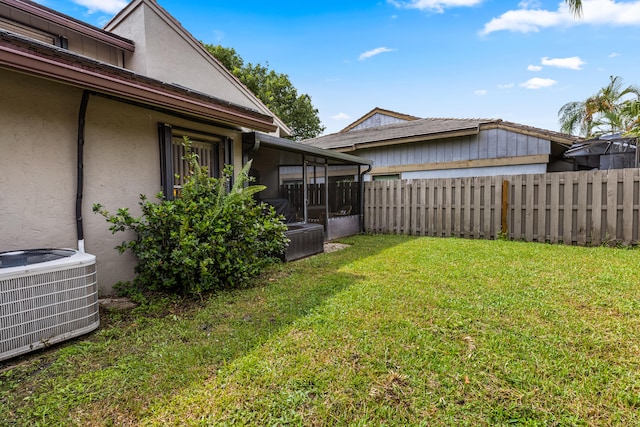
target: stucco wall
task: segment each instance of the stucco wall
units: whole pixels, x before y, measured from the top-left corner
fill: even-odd
[[[108,230],[108,225],[104,218],[92,213],[92,204],[99,203],[112,212],[122,207],[128,207],[135,216],[140,214],[138,203],[140,194],[145,194],[151,199],[160,189],[160,165],[158,143],[157,119],[140,108],[94,96],[89,101],[86,118],[84,169],[85,183],[83,202],[83,212],[85,231],[85,244],[87,252],[95,254],[98,260],[99,283],[101,292],[107,294],[114,283],[132,279],[136,259],[129,253],[121,255],[113,248],[124,240],[134,236],[121,234],[112,235]]]
[[[82,93],[80,89],[0,70],[0,93],[4,94],[0,107],[0,196],[0,251],[41,247],[77,247],[75,218],[76,176],[76,151],[78,112]],[[112,235],[104,218],[91,212],[93,203],[100,203],[113,212],[122,207],[128,207],[133,214],[139,214],[139,194],[146,194],[151,200],[160,189],[160,166],[158,142],[158,122],[234,138],[234,151],[238,160],[241,152],[241,140],[239,132],[198,123],[93,95],[88,102],[85,136],[83,215],[86,251],[97,256],[100,294],[110,294],[116,281],[131,280],[136,260],[131,254],[121,255],[113,248],[127,237],[121,233]]]
[[[183,33],[185,29],[176,29],[175,24],[169,24],[150,7],[142,3],[128,15],[107,27],[109,31],[134,41],[136,46],[135,52],[127,55],[126,67],[138,73],[169,83],[174,83],[250,108],[266,112],[265,108],[259,105],[246,93],[239,89],[235,80],[227,74],[226,69],[208,57],[207,53],[201,51],[200,46],[192,46],[192,41]]]
[[[0,91],[2,98],[0,105],[0,185],[0,251],[29,248],[56,247],[76,247],[74,209],[76,184],[75,180],[76,134],[75,130],[81,91],[52,84],[45,81],[32,79],[25,76],[0,70]]]

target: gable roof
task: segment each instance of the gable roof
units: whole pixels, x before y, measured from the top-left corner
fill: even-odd
[[[496,119],[467,119],[445,118],[426,118],[404,122],[342,133],[340,132],[304,141],[302,143],[321,148],[337,150],[343,152],[354,151],[358,149],[416,142],[473,135],[477,134],[482,130],[497,128],[509,130],[520,133],[539,137],[563,144],[570,145],[579,138],[569,135]]]
[[[417,117],[388,110],[376,107],[340,131],[340,133],[345,133],[350,131],[354,128],[364,123],[376,115],[381,115],[390,117],[401,120],[406,121],[418,120],[420,118]]]
[[[150,67],[147,62],[144,70],[135,71],[163,81],[170,81],[179,86],[183,86],[210,96],[221,96],[239,105],[254,109],[263,114],[272,116],[275,124],[283,135],[292,135],[291,129],[279,118],[251,91],[219,61],[204,48],[203,43],[197,40],[169,13],[154,0],[134,0],[129,3],[104,26],[105,30],[115,34],[123,32],[137,43],[143,44],[146,52],[133,53],[134,57],[137,61],[146,60],[151,57],[162,58],[163,65]],[[180,43],[190,52],[173,51],[170,43]],[[171,73],[167,64],[182,67],[179,72]],[[190,53],[188,64],[183,64],[186,54]],[[156,39],[162,39],[162,44],[154,44]],[[154,22],[161,22],[161,27],[154,26]],[[137,12],[143,10],[141,18]],[[215,77],[221,77],[213,83]],[[131,35],[125,33],[132,30]]]

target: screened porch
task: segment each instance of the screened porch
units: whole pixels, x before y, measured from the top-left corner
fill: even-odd
[[[371,162],[355,156],[309,146],[281,138],[259,133],[245,133],[243,137],[243,153],[245,161],[252,160],[251,173],[257,184],[265,185],[267,189],[259,194],[261,200],[275,207],[276,211],[284,216],[286,222],[289,226],[309,224],[318,224],[323,227],[325,241],[359,233],[362,229],[362,213],[363,175],[371,169]]]

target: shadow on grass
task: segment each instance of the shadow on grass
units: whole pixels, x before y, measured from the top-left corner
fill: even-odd
[[[353,246],[343,250],[272,267],[248,288],[217,293],[187,308],[175,306],[163,309],[163,317],[154,312],[126,314],[108,313],[100,330],[86,338],[74,341],[33,355],[20,358],[13,367],[9,365],[0,371],[0,418],[11,424],[20,425],[38,422],[52,425],[69,423],[80,424],[134,423],[155,403],[166,400],[192,385],[199,384],[221,367],[243,357],[262,344],[274,337],[332,297],[358,282],[361,278],[339,271],[344,265],[375,254],[406,241],[407,237],[360,236],[342,241]]]

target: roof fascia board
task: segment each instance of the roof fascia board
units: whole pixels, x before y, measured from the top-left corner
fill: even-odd
[[[495,122],[491,123],[484,123],[480,125],[480,130],[501,129],[512,131],[529,136],[530,136],[570,145],[582,138],[569,135],[565,136],[560,134],[556,135],[551,133],[544,132],[544,130],[537,130],[534,128],[530,129],[523,127],[515,126],[502,122]]]
[[[306,154],[333,160],[339,161],[343,163],[363,165],[373,165],[372,161],[354,155],[346,154],[333,150],[328,150],[316,147],[306,145],[282,138],[271,135],[264,134],[259,132],[253,132],[253,138],[259,142],[259,146],[263,146],[297,153]]]
[[[183,94],[140,82],[129,80],[83,68],[75,64],[67,64],[47,58],[4,44],[0,44],[0,66],[51,80],[67,83],[91,90],[160,107],[176,109],[177,111],[213,120],[219,120],[253,129],[271,132],[277,130],[270,117],[257,113],[243,112],[221,105],[187,96]]]
[[[415,136],[404,138],[392,139],[380,141],[361,143],[357,143],[350,146],[335,148],[334,151],[345,152],[355,151],[361,149],[410,143],[435,140],[439,139],[460,137],[474,135],[478,134],[478,130],[475,126],[473,129],[461,130],[446,132],[423,135]]]
[[[132,52],[136,49],[134,43],[131,41],[80,21],[59,13],[53,10],[32,2],[27,2],[19,0],[0,0],[0,2],[30,15],[35,16],[49,22],[54,23],[70,30],[118,48]]]

